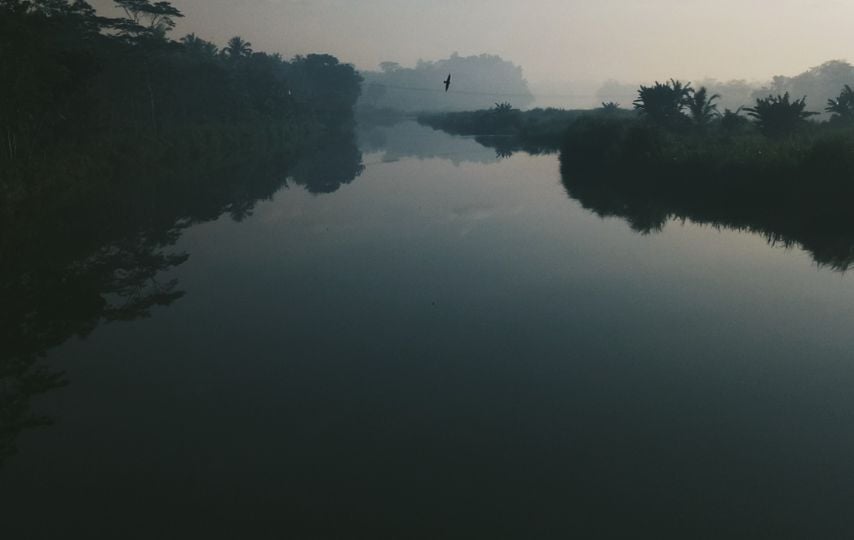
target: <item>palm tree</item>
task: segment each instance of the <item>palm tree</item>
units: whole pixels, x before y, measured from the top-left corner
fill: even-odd
[[[236,58],[247,57],[252,54],[252,44],[244,40],[239,36],[235,36],[228,40],[227,45],[223,50],[223,53],[230,58]]]
[[[791,134],[806,123],[806,119],[819,113],[804,110],[806,106],[805,97],[791,102],[787,91],[784,95],[780,95],[757,99],[754,107],[744,109],[749,115],[755,119],[760,130],[767,136],[781,136]]]
[[[508,102],[496,102],[493,111],[496,113],[508,113],[513,110],[512,105]]]
[[[717,105],[712,102],[720,97],[717,93],[709,96],[706,87],[701,87],[690,96],[686,97],[687,106],[691,116],[697,126],[705,126],[715,117],[719,115],[717,109]]]
[[[675,126],[678,122],[685,119],[683,109],[687,104],[693,90],[689,83],[684,84],[677,80],[673,79],[666,83],[655,82],[654,86],[649,87],[641,86],[638,92],[638,97],[633,103],[635,109],[655,123],[667,127]]]
[[[740,114],[744,107],[738,107],[734,112],[728,108],[726,108],[721,116],[721,120],[720,124],[724,131],[728,133],[735,133],[744,129],[749,122],[745,117]]]
[[[217,54],[217,48],[215,44],[198,37],[193,33],[190,33],[179,40],[187,50],[195,54],[212,57]]]
[[[832,113],[832,120],[849,122],[854,120],[854,91],[847,83],[837,99],[829,99],[827,107],[825,109],[826,112]]]

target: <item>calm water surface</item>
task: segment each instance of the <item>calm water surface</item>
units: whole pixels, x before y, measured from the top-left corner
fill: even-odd
[[[57,425],[20,434],[17,453],[0,470],[0,513],[6,538],[643,538],[845,538],[854,532],[854,287],[852,276],[816,266],[803,251],[770,246],[758,235],[671,222],[658,234],[637,235],[620,218],[601,219],[567,196],[555,155],[496,158],[493,150],[409,123],[361,133],[363,173],[350,182],[314,193],[292,181],[239,223],[228,216],[187,229],[172,251],[189,253],[189,259],[157,279],[176,279],[186,296],[144,319],[100,325],[87,339],[73,339],[50,351],[45,362],[66,371],[70,384],[34,400],[34,408],[55,418]]]

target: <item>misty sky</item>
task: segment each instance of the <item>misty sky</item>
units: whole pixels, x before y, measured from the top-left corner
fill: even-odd
[[[361,69],[375,69],[380,61],[388,60],[411,66],[418,59],[439,59],[457,50],[461,55],[495,53],[523,66],[528,81],[598,81],[611,78],[627,81],[646,81],[672,77],[764,80],[775,74],[792,75],[830,59],[854,59],[854,2],[835,0],[527,0],[176,0],[172,2],[187,15],[175,31],[180,36],[190,31],[221,44],[235,33],[251,41],[256,49],[291,55],[312,52],[329,52]],[[96,6],[110,5],[110,0],[94,0]]]

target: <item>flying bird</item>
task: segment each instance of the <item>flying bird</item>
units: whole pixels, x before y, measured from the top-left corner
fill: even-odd
[[[448,76],[446,80],[444,81],[445,91],[447,92],[449,88],[451,81],[451,74],[448,74]]]

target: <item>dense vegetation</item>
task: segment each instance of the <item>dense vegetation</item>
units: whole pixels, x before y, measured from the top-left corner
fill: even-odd
[[[279,55],[252,51],[251,44],[236,36],[222,49],[192,34],[174,42],[167,34],[181,13],[167,2],[144,0],[115,0],[127,17],[102,18],[83,0],[0,0],[0,81],[0,167],[0,215],[8,216],[27,196],[89,189],[126,169],[180,155],[184,160],[206,154],[236,157],[248,147],[292,151],[307,135],[347,125],[360,92],[360,78],[353,68],[328,55],[311,55],[286,61]]]
[[[433,112],[424,112],[417,116],[418,121],[422,124],[457,135],[472,135],[491,146],[499,145],[505,148],[515,148],[530,151],[557,150],[567,129],[581,119],[596,116],[611,118],[624,118],[635,117],[631,112],[621,109],[612,104],[594,112],[582,110],[544,109],[540,108],[524,111],[515,108],[508,102],[499,102],[489,109],[443,113]]]
[[[328,55],[310,55],[286,61],[278,55],[254,52],[250,43],[236,36],[223,49],[192,34],[173,41],[167,34],[181,13],[167,2],[115,0],[127,16],[115,19],[101,17],[83,0],[0,0],[0,187],[0,402],[0,462],[14,452],[16,435],[23,430],[50,421],[30,413],[30,397],[65,384],[61,370],[41,364],[43,353],[74,336],[85,336],[101,323],[146,316],[154,306],[170,304],[182,295],[177,282],[157,279],[162,272],[182,263],[188,255],[169,250],[186,226],[228,214],[239,220],[250,214],[257,200],[269,197],[289,180],[316,194],[330,192],[359,175],[363,164],[352,132],[353,108],[360,91],[360,78],[353,68]]]

